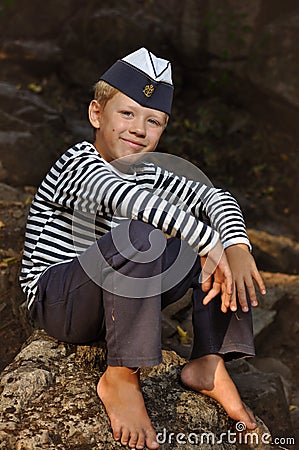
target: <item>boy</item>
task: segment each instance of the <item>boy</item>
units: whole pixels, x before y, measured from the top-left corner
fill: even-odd
[[[170,63],[142,48],[117,62],[102,76],[95,89],[95,97],[89,105],[89,119],[95,130],[95,143],[82,142],[69,149],[52,168],[40,186],[31,207],[27,224],[21,283],[27,295],[30,314],[40,327],[59,340],[80,344],[104,338],[107,344],[107,369],[99,381],[97,391],[108,413],[115,439],[132,448],[158,449],[156,435],[147,413],[139,383],[139,368],[161,363],[161,308],[179,299],[193,286],[193,313],[194,343],[190,362],[183,368],[181,377],[184,384],[219,401],[233,419],[243,421],[250,430],[256,427],[252,413],[246,410],[234,385],[225,368],[224,361],[234,357],[254,354],[250,305],[258,306],[253,281],[258,284],[260,292],[265,294],[265,287],[253,260],[241,212],[237,203],[228,193],[176,175],[152,163],[142,163],[141,157],[155,150],[170,115],[173,91]],[[202,221],[203,214],[209,218],[210,226]]]

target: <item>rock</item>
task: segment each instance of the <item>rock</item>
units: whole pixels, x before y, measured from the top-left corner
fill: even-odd
[[[254,29],[260,10],[261,4],[261,0],[254,0],[250,2],[242,2],[242,4],[236,0],[231,0],[225,4],[216,0],[209,1],[209,33],[208,48],[209,52],[212,56],[212,65],[230,68],[236,71],[243,66],[248,56],[254,37]]]
[[[176,30],[173,21],[169,21],[169,5],[144,4],[128,2],[114,4],[93,4],[90,8],[82,7],[77,10],[69,23],[61,42],[64,58],[61,70],[64,77],[75,86],[80,86],[87,90],[98,80],[100,75],[118,59],[136,49],[136,42],[145,43],[150,41],[151,50],[159,54],[162,47],[166,56],[169,51],[168,34],[170,28],[174,34]],[[87,29],[89,38],[87,39]]]
[[[173,350],[184,358],[189,359],[192,347],[193,332],[192,321],[192,302],[191,298],[192,294],[192,289],[189,289],[185,295],[181,299],[174,303],[167,306],[162,312],[162,340],[164,347]],[[179,327],[182,332],[187,334],[182,337],[179,332]]]
[[[292,274],[299,274],[299,243],[292,239],[281,235],[274,235],[262,230],[252,229],[248,229],[248,234],[253,247],[253,251],[255,258],[259,261],[259,265],[263,270],[273,272],[280,272]]]
[[[261,271],[262,276],[267,288],[267,293],[265,296],[259,297],[260,301],[260,306],[264,308],[269,310],[274,309],[276,304],[281,300],[297,298],[299,290],[299,275],[290,275],[283,273],[274,273]]]
[[[55,70],[61,61],[61,50],[57,45],[55,40],[50,40],[17,39],[13,40],[4,40],[0,46],[0,52],[5,58],[6,62],[16,62],[27,68],[28,71],[35,75],[43,76],[48,74]]]
[[[0,372],[11,362],[18,352],[24,342],[30,335],[32,331],[27,315],[28,313],[27,309],[20,311],[20,306],[23,301],[24,303],[24,296],[17,281],[20,269],[19,263],[11,263],[5,268],[2,267],[0,271],[0,290],[1,294],[0,301],[0,313],[1,317],[0,324],[0,338],[1,342],[0,355]],[[19,256],[18,255],[11,257],[15,259]]]
[[[263,278],[267,289],[267,293],[264,297],[258,294],[259,302],[259,307],[252,310],[253,318],[254,334],[256,338],[260,336],[265,329],[274,322],[277,314],[277,306],[280,302],[289,301],[297,296],[299,291],[299,275],[291,275],[279,273],[261,272]]]
[[[251,50],[252,54],[255,54],[255,59],[252,64],[247,65],[249,79],[267,92],[271,92],[281,97],[294,106],[299,107],[298,61],[296,41],[297,43],[299,37],[299,16],[298,11],[289,11],[285,14],[281,15],[265,26],[257,36]],[[288,70],[285,70],[287,66]]]
[[[56,72],[74,85],[88,88],[98,79],[98,75],[120,56],[127,54],[136,47],[136,42],[140,42],[147,46],[150,41],[152,51],[159,53],[160,48],[166,57],[177,60],[176,75],[178,79],[191,80],[197,87],[200,70],[212,68],[231,71],[257,86],[257,88],[298,108],[299,104],[297,45],[299,27],[297,5],[293,0],[272,4],[258,0],[241,3],[237,0],[230,0],[224,3],[216,0],[188,0],[184,2],[177,0],[170,0],[166,3],[125,1],[121,3],[113,1],[108,4],[89,1],[85,4],[68,0],[61,4],[54,0],[40,7],[40,3],[35,0],[29,4],[24,0],[19,0],[17,5],[12,3],[4,8],[0,17],[1,57],[3,64],[11,63],[10,67],[14,70],[12,63],[21,65],[28,73],[39,75]]]
[[[261,307],[260,307],[253,310],[253,328],[254,336],[257,336],[267,327],[275,320],[276,312],[277,311],[270,311]]]
[[[267,293],[264,297],[257,293],[259,300],[259,308],[252,308],[253,318],[254,337],[257,337],[274,321],[277,314],[276,307],[279,302],[285,300],[293,298],[299,293],[299,276],[280,273],[262,272],[261,273],[266,285]],[[191,298],[192,290],[188,290],[184,297],[175,303],[166,307],[162,312],[163,328],[163,342],[165,346],[176,351],[185,358],[189,357],[191,350],[193,334],[192,325],[192,302]],[[177,329],[178,325],[187,333],[187,338],[186,342],[181,342]]]
[[[66,0],[62,3],[56,0],[53,0],[42,5],[38,0],[32,0],[30,4],[23,0],[17,3],[11,2],[6,2],[1,5],[1,13],[0,18],[1,30],[0,35],[10,39],[17,38],[24,40],[33,39],[42,41],[49,36],[56,36],[63,32],[72,12],[78,8],[78,2],[74,2],[70,0]]]
[[[15,188],[4,183],[0,182],[0,201],[11,202],[20,202],[25,201],[25,200],[27,196],[22,190]]]
[[[119,448],[119,444],[113,440],[108,419],[96,393],[96,383],[105,366],[105,349],[96,347],[67,345],[50,338],[42,331],[36,331],[31,337],[13,362],[3,371],[0,382],[0,449],[11,450],[32,450],[42,448],[46,445],[48,449],[83,448],[94,449]],[[157,431],[159,441],[165,449],[181,449],[183,444],[185,449],[193,449],[196,442],[204,450],[212,448],[218,450],[232,450],[238,447],[228,432],[235,433],[235,424],[225,413],[218,403],[204,396],[183,388],[178,379],[180,370],[185,361],[174,352],[164,351],[162,364],[154,368],[143,370],[141,375],[143,392],[150,417]],[[269,431],[262,421],[258,419],[259,427],[255,432],[269,437]],[[271,449],[270,445],[261,444],[247,447],[254,448]]]
[[[249,361],[254,367],[263,372],[270,373],[274,373],[280,375],[280,376],[284,389],[285,396],[289,404],[291,403],[291,382],[292,376],[290,368],[285,365],[282,361],[276,358],[272,357],[262,357],[256,356]]]
[[[85,140],[90,141],[88,142],[93,142],[93,130],[88,120],[72,119],[68,116],[66,119],[66,127],[69,134],[74,142],[79,142]]]
[[[63,142],[63,132],[64,126],[62,118],[56,110],[52,108],[37,95],[25,89],[19,89],[11,84],[2,82],[0,85],[0,117],[2,124],[0,135],[1,171],[1,181],[17,186],[24,185],[38,185],[50,167],[55,161],[60,153],[65,150]]]
[[[298,394],[296,401],[297,399],[296,403],[292,403],[290,406],[291,411],[290,412],[291,419],[293,427],[293,428],[295,431],[296,442],[298,442],[299,436],[299,396]]]
[[[238,360],[227,364],[231,376],[237,386],[242,398],[245,402],[268,426],[272,435],[277,437],[290,436],[294,436],[294,431],[292,427],[290,416],[289,409],[281,379],[279,375],[272,373],[261,372],[255,368],[248,362],[244,360]]]

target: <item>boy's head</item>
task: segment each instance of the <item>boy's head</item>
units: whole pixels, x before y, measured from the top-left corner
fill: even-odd
[[[117,151],[109,148],[107,141],[107,132],[109,131],[109,139],[115,137],[116,129],[122,128],[121,134],[118,138],[121,144],[128,143],[132,137],[131,148],[131,153],[138,153],[138,146],[134,147],[134,143],[140,145],[139,151],[153,151],[158,142],[157,135],[162,134],[170,114],[173,95],[173,88],[170,62],[157,57],[144,48],[142,48],[113,64],[101,77],[95,88],[94,98],[89,107],[89,120],[96,130],[96,147],[102,156],[111,159],[127,154],[127,149],[117,145]],[[109,130],[108,125],[113,117],[113,128]],[[152,146],[148,140],[152,141]],[[124,122],[121,126],[117,125]],[[133,134],[137,137],[132,138]]]

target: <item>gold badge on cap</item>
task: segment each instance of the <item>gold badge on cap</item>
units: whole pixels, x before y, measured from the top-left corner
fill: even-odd
[[[151,83],[149,86],[149,84],[144,87],[143,92],[146,97],[151,97],[153,94],[155,89],[153,85]]]

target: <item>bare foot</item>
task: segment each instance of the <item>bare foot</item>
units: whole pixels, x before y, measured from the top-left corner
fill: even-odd
[[[223,360],[221,356],[215,354],[211,354],[197,359],[191,360],[183,369],[181,375],[182,382],[187,386],[216,400],[222,405],[227,413],[232,419],[243,422],[249,430],[255,429],[257,425],[253,413],[244,404],[233,381],[227,371]]]
[[[139,373],[134,372],[134,369],[123,367],[115,367],[109,366],[99,381],[97,388],[97,392],[104,405],[110,420],[114,438],[119,441],[124,445],[129,445],[130,448],[143,449],[146,445],[148,449],[154,450],[160,446],[156,440],[156,434],[146,410],[140,386],[139,377]]]

